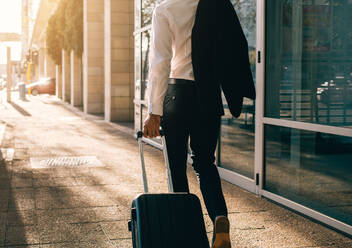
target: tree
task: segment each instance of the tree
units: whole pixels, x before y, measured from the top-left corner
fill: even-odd
[[[49,56],[54,60],[55,64],[61,65],[62,53],[62,48],[66,51],[74,50],[77,55],[81,56],[83,52],[83,0],[61,0],[56,11],[49,20],[46,39],[48,51]]]
[[[57,30],[58,30],[58,20],[57,15],[55,12],[50,18],[48,24],[46,32],[46,43],[48,55],[51,57],[55,64],[60,65],[61,65],[62,61],[62,43]]]
[[[60,0],[58,7],[56,11],[57,19],[57,26],[58,38],[59,38],[62,45],[62,48],[67,51],[71,50],[70,49],[69,45],[66,41],[65,43],[66,29],[67,31],[66,24],[66,14],[68,2],[68,0]]]
[[[65,23],[65,27],[64,38],[65,48],[68,50],[74,50],[77,55],[81,56],[83,52],[83,0],[66,0]]]

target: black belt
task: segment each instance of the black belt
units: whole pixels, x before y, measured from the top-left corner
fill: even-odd
[[[183,84],[181,85],[192,84],[192,85],[196,82],[192,80],[180,79],[170,78],[168,82],[168,84],[174,85]]]

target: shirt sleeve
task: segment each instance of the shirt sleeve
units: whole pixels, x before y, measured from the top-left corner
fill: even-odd
[[[164,12],[163,14],[157,6],[153,12],[152,20],[151,41],[150,45],[149,70],[147,89],[148,103],[148,113],[156,114],[161,116],[163,113],[163,101],[167,90],[168,80],[170,72],[170,65],[172,57],[172,34],[167,16],[166,16]]]

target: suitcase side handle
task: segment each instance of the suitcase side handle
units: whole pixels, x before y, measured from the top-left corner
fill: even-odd
[[[172,178],[170,167],[167,150],[166,141],[164,133],[162,129],[161,128],[160,132],[162,143],[162,147],[166,169],[167,174],[168,186],[169,193],[174,192]],[[148,183],[146,173],[144,157],[143,145],[142,141],[143,137],[143,133],[142,131],[138,131],[136,135],[139,146],[139,150],[141,162],[142,174],[144,189],[144,193],[148,193]]]

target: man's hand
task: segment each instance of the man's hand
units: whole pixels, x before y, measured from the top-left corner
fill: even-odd
[[[149,114],[149,115],[145,121],[144,120],[143,133],[144,137],[154,138],[155,137],[160,136],[160,131],[159,133],[160,125],[160,121],[161,117],[159,115]]]

